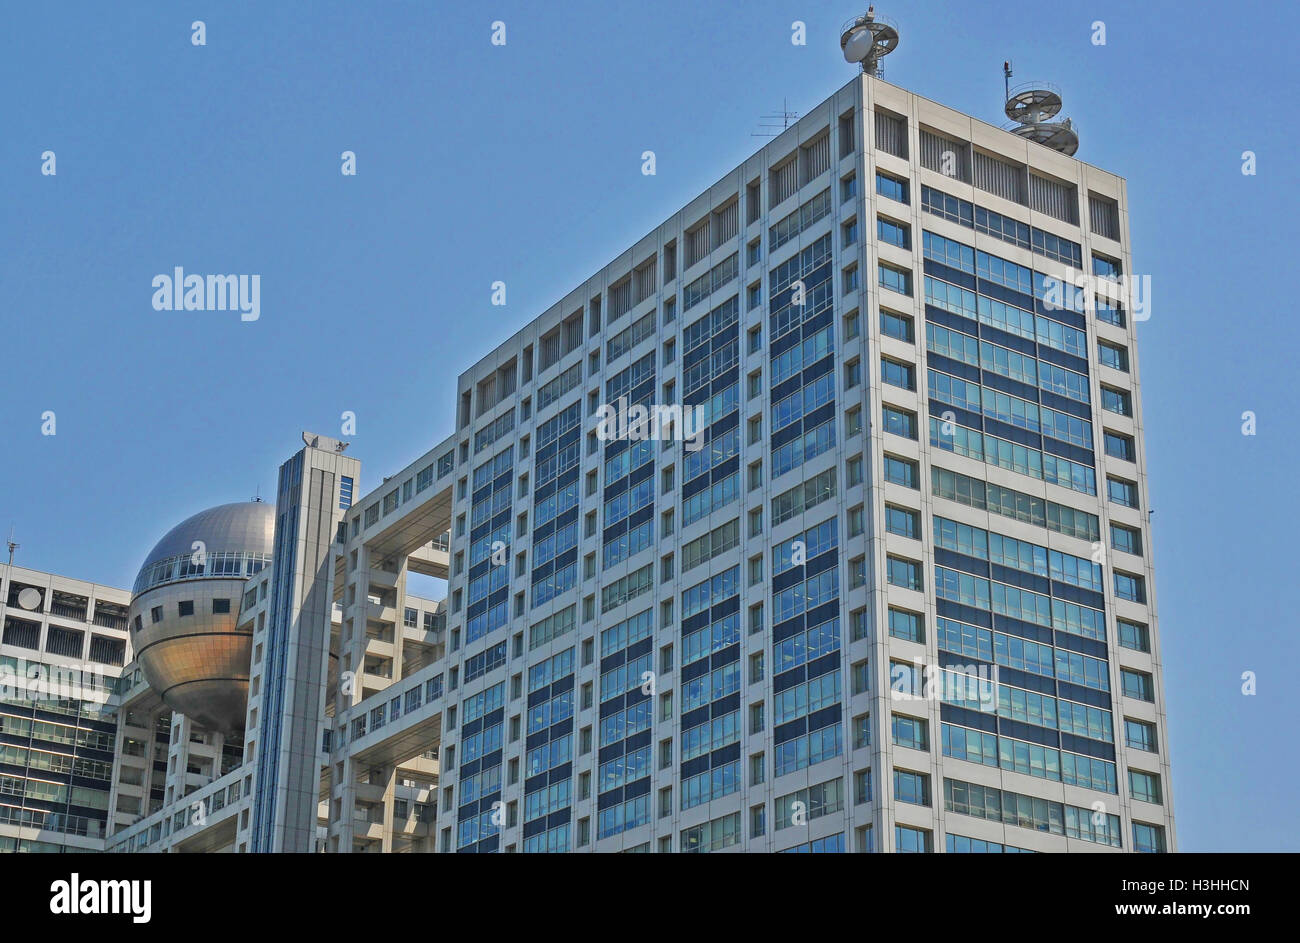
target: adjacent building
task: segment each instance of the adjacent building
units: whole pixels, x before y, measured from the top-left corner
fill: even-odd
[[[114,823],[110,797],[118,725],[109,700],[128,659],[127,608],[131,595],[123,590],[10,565],[0,566],[0,617],[4,622],[0,641],[0,851],[49,852],[102,850]]]

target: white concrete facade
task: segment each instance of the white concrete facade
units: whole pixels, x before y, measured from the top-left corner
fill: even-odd
[[[131,595],[124,590],[7,564],[0,566],[0,619],[4,624],[0,643],[0,851],[36,851],[45,852],[101,850],[117,819],[110,798],[116,728],[111,696],[130,654],[126,615]]]
[[[1112,261],[1132,276],[1125,180],[868,76],[857,77],[458,378],[456,432],[343,510],[335,481],[297,504],[315,510],[315,569],[294,565],[295,612],[313,591],[328,601],[307,652],[268,634],[277,561],[248,583],[238,622],[254,632],[244,765],[169,801],[107,842],[111,850],[529,851],[783,851],[1022,850],[1052,852],[1176,849],[1133,310],[1103,318],[1091,303],[1074,316],[1044,307],[1036,276],[1072,280]],[[278,846],[253,838],[267,707],[267,660],[275,646],[311,661],[281,732],[300,777],[292,787],[279,775]],[[642,403],[713,403],[705,458],[670,440],[643,449],[597,438],[597,408],[628,392]],[[999,667],[997,710],[897,698],[897,665],[975,664]],[[411,572],[447,580],[446,601],[417,600],[406,592]],[[954,379],[980,391],[975,410],[953,404]],[[325,454],[330,475],[360,475],[355,460]],[[925,189],[953,198],[955,211],[935,212]],[[945,149],[956,159],[944,174],[935,159]],[[185,809],[206,802],[198,823]]]

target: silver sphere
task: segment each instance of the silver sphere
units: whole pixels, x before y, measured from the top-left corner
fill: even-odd
[[[129,616],[134,652],[147,681],[169,707],[205,727],[228,733],[244,728],[251,655],[251,632],[236,630],[246,579],[269,563],[274,541],[275,507],[267,503],[247,502],[217,506],[194,515],[167,532],[148,555],[136,579]]]

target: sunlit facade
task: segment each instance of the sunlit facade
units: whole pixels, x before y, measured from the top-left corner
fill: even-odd
[[[160,793],[107,838],[110,851],[539,852],[1059,852],[1176,850],[1136,350],[1125,180],[863,74],[852,80],[458,378],[455,432],[366,492],[346,445],[316,435],[282,466],[270,563],[242,583],[233,630],[249,639],[247,712],[239,744],[175,713],[161,746],[156,729],[129,728],[169,763]],[[699,429],[607,432],[597,418],[612,407],[694,407]],[[157,691],[136,683],[114,702],[137,720],[160,717]],[[446,585],[432,600],[407,586]]]

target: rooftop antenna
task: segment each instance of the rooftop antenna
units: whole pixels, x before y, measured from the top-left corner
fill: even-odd
[[[866,13],[848,22],[842,27],[840,42],[844,57],[848,62],[860,64],[865,74],[878,77],[883,74],[879,61],[897,48],[899,41],[899,30],[892,21],[876,16],[873,4]]]
[[[13,528],[11,524],[9,535],[7,542],[8,550],[8,564],[12,568],[15,551],[21,545],[13,539]]]
[[[1004,62],[1005,115],[1012,120],[1003,129],[1069,156],[1076,154],[1079,144],[1078,135],[1070,119],[1054,121],[1063,106],[1060,89],[1051,83],[1036,81],[1023,84],[1013,88],[1009,85],[1012,72],[1010,60]]]
[[[255,497],[251,500],[256,503],[261,503],[262,501],[260,494],[260,484],[256,486],[255,493]]]
[[[760,122],[759,127],[774,130],[751,132],[751,136],[774,137],[789,127],[791,122],[799,117],[797,112],[789,111],[787,101],[783,99],[783,111],[777,114],[759,116],[760,118],[778,120],[782,121],[779,126],[773,123],[764,124]]]

